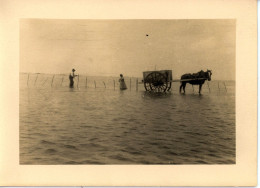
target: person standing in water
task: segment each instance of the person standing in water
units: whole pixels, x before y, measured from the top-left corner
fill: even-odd
[[[122,74],[120,74],[120,79],[119,80],[120,86],[120,90],[124,90],[128,88],[127,87],[125,83],[124,78]]]
[[[70,73],[69,77],[70,83],[70,87],[73,88],[74,86],[74,77],[79,76],[74,74],[75,70],[76,71],[73,67],[72,72],[73,73]]]

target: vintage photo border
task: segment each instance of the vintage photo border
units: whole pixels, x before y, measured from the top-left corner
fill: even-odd
[[[56,0],[38,1],[27,0],[15,1],[2,0],[0,4],[0,51],[2,84],[1,97],[3,103],[1,107],[0,146],[0,186],[7,186],[255,186],[257,182],[257,0],[231,0],[227,1],[217,0],[206,0],[188,1],[178,0],[174,1],[168,0],[159,1],[155,0],[127,0],[123,1],[113,0],[82,0],[76,1],[70,0],[60,1]],[[231,165],[19,165],[19,38],[19,21],[23,18],[73,19],[236,19],[236,146],[236,165]]]

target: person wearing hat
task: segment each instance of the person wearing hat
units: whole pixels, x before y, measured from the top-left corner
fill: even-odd
[[[73,67],[72,72],[72,73],[70,73],[69,77],[70,83],[70,87],[73,88],[74,86],[74,79],[73,81],[74,77],[78,76],[73,73],[77,70],[75,70]]]
[[[124,78],[122,74],[120,74],[120,80],[119,78],[120,86],[120,90],[124,90],[128,88],[127,87],[125,83]]]

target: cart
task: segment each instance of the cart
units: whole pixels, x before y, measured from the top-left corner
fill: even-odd
[[[171,89],[172,81],[172,70],[161,70],[159,71],[149,71],[143,72],[143,83],[146,91],[153,92],[166,92],[170,90]]]

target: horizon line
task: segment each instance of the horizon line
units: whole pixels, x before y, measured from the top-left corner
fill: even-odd
[[[63,76],[70,75],[67,73],[44,73],[28,72],[18,72],[21,74],[33,74],[37,75],[38,74],[53,75],[59,75]],[[118,77],[120,76],[110,75],[88,75],[88,76],[92,77]],[[215,81],[236,81],[236,79],[214,79],[216,80],[212,80]],[[143,76],[123,76],[126,78],[143,78]],[[78,74],[81,75],[87,76],[87,75],[87,74]],[[173,76],[173,80],[175,79],[179,79],[178,78],[174,78]]]

